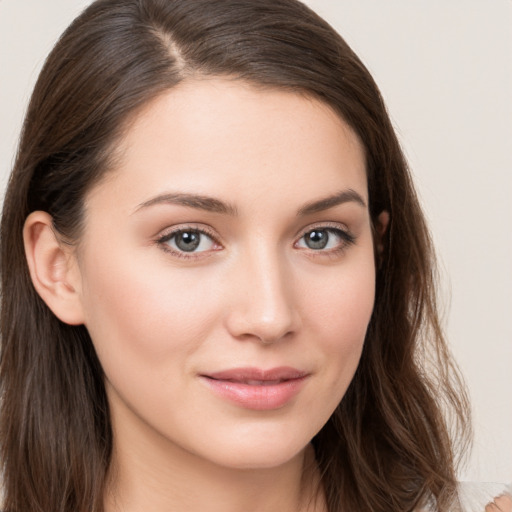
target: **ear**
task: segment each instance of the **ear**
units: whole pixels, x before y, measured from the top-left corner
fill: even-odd
[[[47,212],[37,211],[30,214],[25,221],[23,232],[25,251],[31,279],[37,292],[50,309],[62,322],[72,325],[79,325],[85,322],[80,297],[81,281],[80,274],[73,248],[60,240],[53,227],[52,217]]]
[[[383,240],[386,233],[389,225],[390,217],[389,212],[383,210],[378,216],[375,223],[374,227],[375,233],[375,249],[376,255],[380,262],[384,249],[384,245]]]

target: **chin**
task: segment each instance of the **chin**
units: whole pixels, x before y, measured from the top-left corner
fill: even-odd
[[[301,435],[297,432],[293,435],[286,431],[278,433],[270,430],[266,432],[260,432],[247,435],[233,435],[223,443],[220,439],[217,443],[212,443],[209,447],[215,446],[215,451],[206,456],[217,465],[229,468],[246,470],[269,469],[285,465],[301,454],[310,443],[312,437]]]
[[[233,452],[232,454],[224,454],[215,461],[219,466],[239,470],[264,470],[276,468],[283,466],[290,462],[302,453],[306,446],[302,446],[299,450],[283,450],[279,451],[273,450],[267,450],[263,451],[259,450],[249,450]]]

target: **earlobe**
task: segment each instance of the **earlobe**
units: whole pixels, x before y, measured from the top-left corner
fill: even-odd
[[[30,214],[26,219],[23,232],[25,251],[31,279],[37,292],[50,309],[61,321],[71,325],[79,325],[84,323],[83,312],[80,297],[80,276],[75,257],[71,247],[64,244],[59,238],[54,230],[51,216],[47,212],[37,211]]]

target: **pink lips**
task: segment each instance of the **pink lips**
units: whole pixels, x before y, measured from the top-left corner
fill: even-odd
[[[255,410],[270,410],[282,407],[288,403],[300,390],[308,375],[307,373],[290,367],[280,367],[267,370],[255,368],[239,368],[202,375],[200,376],[213,392],[221,397],[231,401],[242,407]]]

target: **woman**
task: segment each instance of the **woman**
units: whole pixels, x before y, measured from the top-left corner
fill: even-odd
[[[2,459],[4,470],[5,510],[114,511],[149,510],[452,510],[458,502],[454,468],[467,439],[467,402],[443,340],[436,313],[431,243],[402,154],[374,80],[344,41],[320,18],[296,1],[102,0],[93,3],[69,28],[48,58],[32,97],[5,202],[2,223]]]

